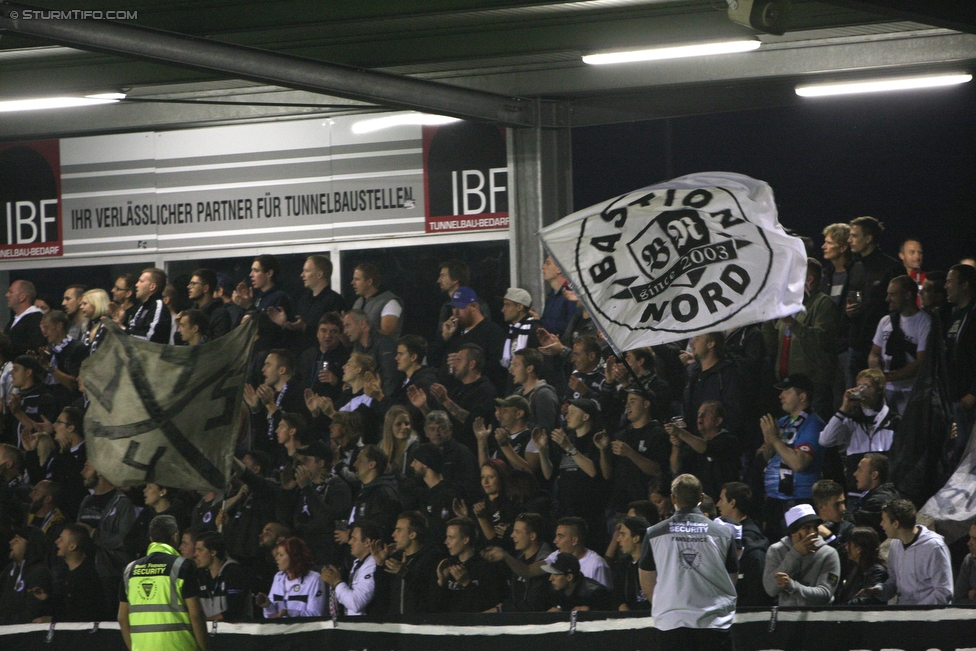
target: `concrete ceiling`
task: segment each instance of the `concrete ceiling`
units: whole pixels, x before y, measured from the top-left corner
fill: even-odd
[[[129,99],[121,104],[84,108],[0,114],[0,140],[178,128],[401,108],[419,108],[511,124],[576,126],[783,105],[798,101],[793,89],[798,82],[936,71],[972,71],[976,66],[976,16],[952,0],[917,2],[793,1],[791,25],[782,37],[733,24],[723,9],[726,0],[467,0],[277,1],[208,0],[153,2],[46,0],[44,10],[134,11],[118,30],[123,38],[111,41],[113,25],[105,21],[11,20],[12,4],[0,6],[0,99],[125,91]],[[763,46],[751,53],[593,68],[582,63],[581,55],[596,51],[719,40],[755,36]],[[335,64],[325,77],[316,74],[316,62]],[[198,58],[183,58],[180,43]],[[170,38],[170,54],[159,54]],[[309,75],[290,74],[307,67]]]

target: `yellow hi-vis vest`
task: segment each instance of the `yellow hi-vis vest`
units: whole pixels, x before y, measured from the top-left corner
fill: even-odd
[[[184,580],[177,578],[186,559],[182,557],[169,545],[154,542],[149,545],[147,557],[130,563],[125,570],[123,581],[129,605],[129,618],[132,646],[132,651],[159,651],[164,649],[174,651],[195,650],[199,647],[193,634],[189,613],[181,593]]]

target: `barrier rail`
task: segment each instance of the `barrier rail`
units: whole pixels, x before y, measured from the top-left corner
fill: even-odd
[[[463,651],[591,651],[595,649],[631,649],[654,650],[656,644],[652,618],[633,613],[564,613],[433,615],[393,617],[371,617],[244,624],[217,623],[210,626],[210,646],[213,651],[280,651],[378,649],[393,651],[456,651],[463,645]],[[737,613],[733,627],[737,651],[785,650],[826,651],[864,649],[969,651],[976,648],[976,608],[797,608],[766,610],[747,609]],[[0,627],[0,649],[7,651],[49,651],[53,649],[82,649],[86,651],[126,651],[115,621],[96,624],[87,623],[39,624]]]

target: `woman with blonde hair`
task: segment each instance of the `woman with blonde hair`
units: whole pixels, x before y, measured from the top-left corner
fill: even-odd
[[[87,326],[83,332],[81,344],[87,349],[88,356],[94,354],[104,337],[105,325],[101,318],[110,316],[109,297],[106,291],[101,289],[93,289],[87,291],[83,294],[79,303],[79,310],[87,321]]]
[[[390,408],[385,417],[380,447],[389,457],[391,470],[398,476],[408,475],[410,459],[412,448],[420,442],[418,434],[413,430],[409,411],[403,405],[395,405]]]

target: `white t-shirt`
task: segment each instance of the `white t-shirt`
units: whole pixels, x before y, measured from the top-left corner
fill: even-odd
[[[402,313],[402,306],[397,300],[389,300],[384,306],[381,311],[381,317],[386,316],[392,316],[399,317]]]
[[[608,564],[603,557],[599,555],[592,550],[587,550],[587,553],[579,560],[581,573],[587,578],[595,580],[610,589],[612,589],[612,574]],[[554,562],[559,552],[555,551],[546,558],[546,563],[550,564]]]
[[[900,317],[900,328],[909,342],[916,345],[918,352],[924,352],[931,325],[931,318],[925,311],[920,311],[911,317]],[[885,345],[892,331],[891,319],[890,315],[886,315],[880,321],[873,340],[873,344],[878,346],[881,350],[883,369],[889,372],[891,357],[885,354]],[[914,378],[887,383],[886,389],[893,391],[910,391],[914,382]],[[905,356],[908,364],[917,361],[915,357],[909,354]]]

